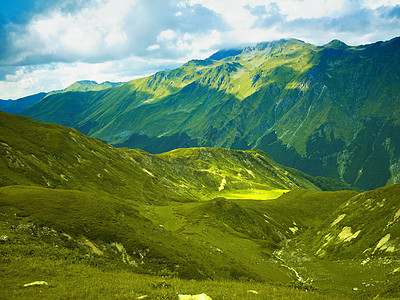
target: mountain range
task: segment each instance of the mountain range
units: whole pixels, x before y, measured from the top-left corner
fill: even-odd
[[[52,122],[75,128],[87,135],[98,138],[118,147],[140,148],[151,153],[160,153],[178,148],[199,146],[228,148],[238,150],[259,149],[264,151],[279,163],[301,170],[313,176],[322,176],[334,178],[363,190],[367,190],[398,182],[400,174],[399,163],[400,156],[399,117],[400,94],[399,77],[400,37],[389,41],[357,46],[349,46],[337,40],[322,46],[316,46],[294,39],[262,43],[247,48],[219,51],[206,60],[192,60],[178,68],[167,72],[162,71],[148,77],[132,81],[106,90],[83,92],[66,92],[50,95],[38,103],[24,110],[21,114],[43,122]]]
[[[5,299],[60,298],[92,298],[177,299],[179,294],[198,294],[205,292],[214,299],[263,299],[276,298],[291,299],[400,298],[400,211],[398,175],[400,171],[399,103],[399,70],[400,37],[389,41],[359,46],[349,46],[336,40],[322,46],[316,46],[294,39],[263,43],[241,49],[221,50],[205,60],[193,60],[174,70],[159,72],[151,76],[123,83],[80,81],[63,90],[34,95],[12,102],[0,102],[0,110],[14,109],[13,114],[0,111],[0,288]],[[29,282],[37,286],[33,288],[23,286]]]

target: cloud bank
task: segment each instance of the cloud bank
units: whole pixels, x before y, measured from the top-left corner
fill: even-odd
[[[0,2],[0,98],[4,99],[21,97],[33,93],[63,88],[78,80],[87,79],[99,81],[125,81],[153,73],[158,70],[174,68],[192,58],[205,58],[217,50],[246,44],[285,38],[296,38],[312,43],[322,45],[333,39],[339,39],[350,45],[362,44],[391,39],[400,34],[400,1],[384,0],[380,1],[368,0],[362,1],[340,0],[282,0],[278,1],[258,0],[73,0],[6,0]]]

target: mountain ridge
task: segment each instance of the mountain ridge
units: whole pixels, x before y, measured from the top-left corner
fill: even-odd
[[[98,91],[118,86],[123,84],[123,82],[115,82],[105,81],[101,83],[97,83],[96,81],[90,80],[79,80],[81,81],[77,81],[65,88],[60,90],[51,91],[48,95],[51,95],[60,93],[71,92],[71,91],[76,92]]]
[[[279,193],[298,187],[320,190],[300,173],[291,175],[286,168],[277,164],[261,151],[241,151],[225,149],[204,148],[180,149],[154,156],[142,150],[115,148],[96,139],[87,137],[75,130],[55,124],[43,124],[27,118],[0,112],[1,148],[2,156],[0,178],[0,185],[21,184],[37,185],[54,188],[74,189],[97,193],[101,191],[126,197],[128,194],[139,195],[143,189],[161,189],[162,194],[166,189],[183,192],[168,192],[168,199],[198,200],[231,192],[247,189],[254,190],[253,194],[271,190]],[[225,181],[224,188],[219,190],[222,181]],[[149,184],[147,188],[143,187],[139,182]],[[205,188],[202,181],[209,182]],[[165,195],[159,199],[167,199]],[[159,179],[162,184],[158,186]],[[25,131],[30,127],[30,132]]]
[[[42,92],[35,94],[24,97],[14,100],[6,100],[6,103],[2,104],[0,107],[1,110],[5,112],[12,113],[18,113],[32,106],[40,101],[45,97],[46,97],[47,93],[43,92]]]
[[[398,129],[400,105],[397,81],[400,77],[400,72],[397,67],[400,55],[399,37],[389,41],[359,46],[348,46],[335,40],[323,46],[316,46],[294,39],[263,43],[245,49],[238,55],[225,57],[218,60],[192,60],[178,68],[167,72],[161,71],[149,77],[135,80],[109,90],[86,94],[70,93],[52,96],[21,113],[40,121],[53,122],[76,128],[84,133],[107,141],[112,144],[133,148],[139,147],[157,153],[188,146],[206,146],[239,149],[262,149],[280,163],[299,169],[314,176],[332,177],[364,190],[398,182],[400,171],[396,166],[400,159],[399,148],[396,143]],[[382,131],[374,146],[359,147],[366,135],[375,135]],[[383,164],[374,164],[375,156],[380,156]]]

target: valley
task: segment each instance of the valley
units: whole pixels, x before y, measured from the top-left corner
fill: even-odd
[[[86,0],[1,0],[0,10],[0,300],[130,299],[137,300],[307,300],[400,299],[400,0]]]
[[[221,148],[186,148],[155,155],[144,151],[113,147],[70,128],[54,124],[44,124],[28,118],[0,112],[0,208],[2,288],[8,298],[31,298],[39,291],[46,297],[95,297],[101,295],[113,298],[135,298],[146,295],[152,299],[176,299],[178,293],[198,294],[203,292],[215,299],[252,299],[256,296],[247,290],[256,290],[260,297],[319,299],[379,297],[398,297],[399,269],[399,184],[361,193],[350,190],[333,179],[312,177],[301,172],[278,164],[260,150],[232,150]],[[23,284],[43,279],[50,284],[46,287],[24,288]],[[330,186],[342,187],[343,191],[322,191]],[[138,282],[132,286],[128,281]]]

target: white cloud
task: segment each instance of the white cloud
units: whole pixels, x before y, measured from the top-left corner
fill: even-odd
[[[212,31],[222,29],[227,26],[218,14],[200,5],[191,5],[172,0],[136,0],[92,0],[88,6],[74,13],[66,12],[56,7],[35,15],[27,23],[19,24],[6,24],[3,29],[7,36],[3,43],[6,50],[2,55],[0,48],[0,63],[5,65],[42,64],[48,62],[64,62],[83,61],[96,63],[105,61],[125,58],[131,55],[154,55],[168,57],[181,57],[186,54],[179,50],[175,55],[170,51],[173,47],[174,39],[186,39],[183,37],[189,35],[200,38]],[[165,47],[167,51],[148,51],[154,44],[159,44],[161,50]],[[164,45],[158,41],[163,40]]]
[[[245,6],[250,4],[254,6],[255,5],[261,5],[269,1],[257,0],[252,0],[248,1],[244,0],[234,0],[236,1],[228,0],[188,0],[191,5],[197,4],[202,5],[207,8],[212,10],[221,15],[227,23],[235,29],[240,28],[250,28],[255,20],[255,17],[249,13]]]
[[[209,34],[204,36],[201,38],[195,40],[187,39],[191,41],[185,45],[190,49],[190,52],[194,54],[194,57],[205,58],[211,55],[215,50],[216,49],[212,50],[215,45],[220,45],[222,41],[222,33],[216,30],[212,30]],[[187,42],[183,42],[182,45],[183,45]]]
[[[400,5],[400,0],[366,0],[361,2],[364,4],[362,5],[371,9],[375,9],[382,6],[393,6]]]
[[[157,41],[166,41],[175,39],[177,36],[177,35],[173,30],[169,29],[166,30],[162,31],[161,31],[157,38]]]
[[[43,91],[50,91],[64,88],[79,80],[93,80],[100,83],[105,81],[120,82],[129,81],[141,77],[150,75],[160,70],[173,67],[177,67],[186,61],[181,61],[158,59],[144,59],[137,57],[131,57],[125,59],[100,63],[85,63],[81,62],[71,63],[54,63],[47,65],[17,67],[13,74],[7,74],[4,80],[0,82],[1,99],[16,99],[31,94],[37,93]]]
[[[317,44],[323,44],[333,39],[342,39],[349,44],[366,43],[371,43],[377,40],[389,39],[399,34],[400,23],[395,24],[388,22],[384,14],[379,14],[378,9],[384,7],[388,10],[400,4],[400,0],[364,0],[360,1],[348,0],[240,0],[233,1],[228,0],[188,0],[192,4],[196,3],[218,12],[232,26],[232,30],[225,32],[223,40],[227,44],[237,44],[249,42],[257,42],[274,39],[287,38],[296,38]],[[264,20],[264,26],[260,25],[260,20]]]
[[[328,16],[332,16],[339,13],[344,10],[345,3],[349,2],[346,0],[314,0],[294,1],[284,0],[282,1],[276,2],[283,14],[287,16],[287,20],[293,20],[297,18],[306,18],[304,19],[318,18]]]
[[[147,47],[148,52],[149,51],[154,51],[160,49],[160,45],[156,44],[154,44]]]
[[[98,0],[96,4],[85,9],[73,15],[69,13],[64,14],[57,10],[54,10],[42,15],[37,15],[27,26],[23,35],[17,36],[10,42],[20,46],[15,50],[20,52],[19,60],[23,60],[29,57],[51,55],[58,56],[60,60],[68,60],[68,57],[74,56],[79,59],[89,59],[97,56],[100,49],[107,50],[117,45],[122,47],[127,38],[124,29],[124,19],[129,14],[133,7],[134,2],[123,0],[115,0],[107,2]],[[36,44],[39,47],[31,47]]]

